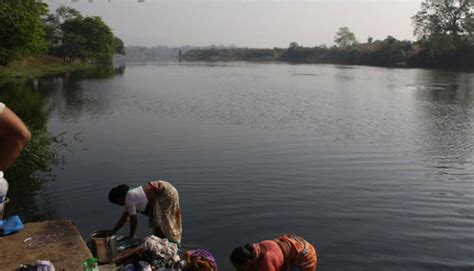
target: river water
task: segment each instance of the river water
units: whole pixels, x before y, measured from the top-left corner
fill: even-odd
[[[76,73],[30,81],[3,84],[0,88],[0,99],[15,110],[41,133],[51,133],[55,140],[39,144],[41,165],[17,166],[17,175],[10,174],[12,204],[8,213],[20,213],[26,221],[60,217],[74,220],[85,237],[95,230],[112,228],[122,210],[107,201],[109,188],[122,183],[137,186],[151,180],[164,179],[175,185],[180,193],[184,224],[183,242],[186,248],[206,248],[214,253],[222,270],[232,270],[228,258],[233,248],[244,243],[272,238],[287,232],[299,234],[315,245],[319,253],[319,270],[472,270],[474,266],[474,130],[474,73],[409,69],[393,69],[350,66],[231,62],[227,63],[169,62],[132,64],[119,68]],[[140,217],[139,236],[147,235],[146,219]]]

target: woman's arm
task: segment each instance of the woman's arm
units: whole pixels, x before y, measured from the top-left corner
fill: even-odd
[[[12,165],[17,158],[30,140],[31,136],[30,132],[25,125],[18,116],[7,107],[6,106],[0,114],[0,171],[5,171],[8,167]]]
[[[114,234],[127,222],[128,216],[129,216],[127,212],[123,212],[123,213],[117,222],[115,226],[112,230],[113,235]]]
[[[135,238],[135,235],[137,227],[138,222],[137,221],[137,216],[135,215],[130,215],[130,233],[129,238],[131,239]]]

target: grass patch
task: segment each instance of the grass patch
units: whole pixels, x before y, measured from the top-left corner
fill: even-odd
[[[62,59],[54,57],[35,57],[33,58],[28,58],[18,62],[14,62],[6,66],[0,66],[0,80],[5,81],[16,79],[24,79],[40,77],[45,75],[49,75],[80,70],[92,69],[97,66],[95,64],[87,63],[76,62],[70,63],[65,63]]]

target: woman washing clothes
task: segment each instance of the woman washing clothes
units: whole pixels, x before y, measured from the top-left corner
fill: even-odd
[[[237,270],[244,271],[315,271],[317,267],[317,254],[313,246],[301,237],[293,235],[283,235],[273,240],[265,240],[258,243],[250,244],[235,248],[231,255],[231,261]]]
[[[0,171],[6,171],[14,162],[19,156],[22,150],[24,149],[31,138],[31,134],[28,129],[19,117],[4,104],[0,102]]]
[[[113,203],[125,207],[124,212],[112,230],[114,234],[130,219],[130,238],[134,238],[137,227],[137,212],[141,213],[149,217],[149,225],[153,230],[153,234],[161,238],[166,238],[170,241],[180,244],[181,240],[182,230],[181,214],[179,200],[179,196],[176,188],[166,181],[153,181],[141,186],[131,189],[126,185],[122,184],[111,189],[108,196],[109,200]]]

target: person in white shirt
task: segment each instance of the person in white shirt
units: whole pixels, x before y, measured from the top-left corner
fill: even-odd
[[[18,157],[23,149],[24,149],[31,138],[31,134],[28,129],[19,117],[12,111],[2,103],[0,103],[0,171],[6,171],[14,162]]]
[[[141,186],[131,189],[126,185],[122,184],[111,189],[108,196],[109,200],[113,203],[124,207],[124,212],[111,231],[115,234],[130,218],[130,231],[129,238],[135,238],[137,226],[137,213],[141,213],[149,217],[150,226],[153,228],[153,234],[161,238],[166,238],[169,240],[180,244],[181,240],[182,230],[181,213],[179,201],[179,195],[175,187],[165,181],[153,181]]]

